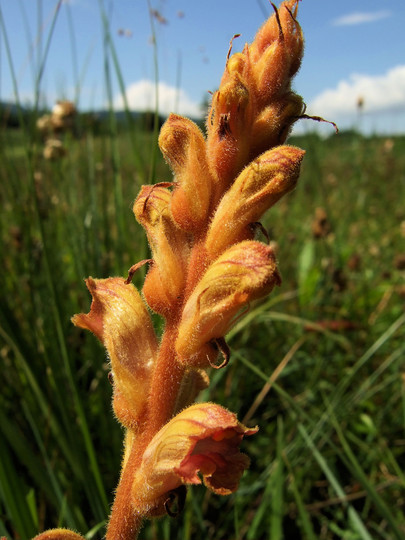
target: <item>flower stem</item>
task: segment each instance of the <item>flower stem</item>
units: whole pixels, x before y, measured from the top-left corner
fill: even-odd
[[[184,373],[184,367],[175,359],[174,344],[176,337],[177,321],[169,321],[166,326],[151,383],[151,389],[149,397],[148,408],[144,430],[134,441],[128,460],[123,470],[117,490],[106,535],[106,540],[135,540],[139,533],[144,518],[142,504],[137,505],[136,495],[132,489],[135,474],[140,465],[144,451],[149,443],[162,426],[170,420],[173,414],[180,386]]]
[[[132,493],[133,478],[141,460],[144,446],[141,436],[135,443],[132,448],[130,456],[122,473],[116,492],[115,498],[106,534],[106,540],[134,540],[137,538],[143,523],[143,516],[141,512],[137,511],[134,499]]]
[[[149,434],[148,441],[158,432],[160,428],[170,420],[173,414],[184,372],[184,367],[178,362],[175,352],[175,342],[177,334],[178,321],[176,319],[168,321],[163,335],[159,353],[151,383],[148,407],[148,416],[146,430],[146,434]]]

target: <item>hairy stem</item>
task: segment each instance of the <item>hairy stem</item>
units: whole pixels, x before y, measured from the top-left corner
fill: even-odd
[[[176,317],[176,320],[168,321],[163,336],[157,361],[151,383],[148,406],[148,412],[147,423],[145,430],[149,440],[158,432],[160,428],[170,420],[173,414],[184,372],[184,367],[178,362],[175,352],[175,342],[177,335],[178,322]]]
[[[185,368],[177,362],[174,350],[174,344],[177,333],[177,321],[167,322],[152,380],[145,425],[144,432],[135,439],[126,465],[123,470],[117,490],[106,535],[106,540],[135,540],[139,534],[144,517],[141,503],[138,508],[136,495],[132,491],[134,476],[141,462],[144,451],[149,443],[162,426],[168,422],[173,415],[174,410]]]
[[[134,499],[131,493],[134,475],[139,465],[142,456],[141,445],[134,444],[129,458],[125,467],[122,472],[119,484],[118,485],[114,502],[106,534],[106,540],[134,540],[137,538],[143,523],[143,514],[139,511],[137,511]]]

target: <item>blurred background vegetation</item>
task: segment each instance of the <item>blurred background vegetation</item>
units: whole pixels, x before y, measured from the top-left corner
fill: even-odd
[[[258,434],[244,442],[243,449],[253,460],[237,494],[222,499],[197,486],[189,490],[185,511],[176,519],[168,517],[146,525],[140,536],[145,539],[275,540],[280,539],[400,539],[405,537],[405,374],[403,365],[405,346],[405,137],[364,137],[354,129],[325,139],[313,133],[288,140],[307,151],[298,188],[269,211],[262,222],[278,254],[283,283],[267,300],[253,305],[228,336],[232,354],[228,368],[212,374],[212,383],[201,399],[213,400],[238,413],[244,423],[261,426]],[[37,108],[25,109],[17,103],[17,107],[2,106],[0,122],[0,220],[2,275],[2,293],[0,297],[0,357],[2,380],[0,399],[0,533],[9,539],[27,540],[46,528],[65,525],[91,538],[102,538],[119,473],[123,433],[112,413],[107,357],[95,337],[71,325],[70,316],[89,309],[90,298],[83,281],[85,277],[125,276],[130,266],[148,255],[144,233],[132,215],[131,206],[142,184],[171,180],[171,174],[157,150],[158,129],[164,119],[154,113],[114,115],[112,108],[103,115],[72,114],[67,128],[57,132],[60,151],[44,153],[47,136],[37,128],[37,120],[47,112]],[[142,286],[142,270],[134,278],[135,285]],[[120,78],[119,65],[114,65],[116,77]]]

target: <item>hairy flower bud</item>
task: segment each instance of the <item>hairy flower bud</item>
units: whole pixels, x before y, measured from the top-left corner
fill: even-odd
[[[213,96],[210,111],[207,122],[207,153],[211,170],[222,192],[228,187],[232,180],[244,166],[248,158],[250,145],[246,130],[252,121],[252,103],[250,93],[243,79],[238,73],[234,72],[225,84],[221,84],[220,88]]]
[[[231,327],[233,318],[243,306],[252,300],[268,294],[276,284],[280,284],[280,278],[272,249],[264,244],[254,241],[247,241],[236,244],[227,250],[216,260],[211,264],[190,296],[183,310],[176,344],[176,348],[180,361],[189,365],[196,363],[202,367],[209,364],[209,360],[205,359],[205,353],[209,356],[210,347],[209,342],[214,339],[222,338]]]
[[[44,532],[34,537],[33,540],[84,540],[84,537],[70,530],[62,528],[58,528],[56,529],[51,529]]]
[[[187,231],[198,232],[202,224],[206,221],[209,210],[213,180],[207,165],[205,140],[201,131],[195,123],[188,119],[172,113],[162,127],[159,138],[159,145],[163,155],[174,173],[176,182],[171,201],[171,213],[178,226]]]
[[[261,111],[256,118],[252,126],[251,138],[252,142],[251,147],[251,160],[261,154],[271,147],[283,144],[289,135],[293,122],[303,114],[305,107],[302,97],[292,92],[287,92],[280,99],[273,102]]]
[[[299,0],[287,0],[282,3],[276,13],[264,23],[257,33],[253,42],[249,48],[249,52],[252,63],[256,63],[262,56],[269,46],[278,41],[283,41],[286,52],[288,57],[287,66],[281,67],[285,72],[285,78],[291,78],[295,75],[299,68],[301,63],[303,53],[304,43],[301,27],[296,19]]]
[[[113,377],[114,393],[113,407],[118,419],[127,427],[135,428],[146,401],[149,389],[149,383],[153,365],[157,350],[157,341],[149,314],[143,301],[137,290],[132,284],[128,284],[121,278],[111,278],[96,280],[88,277],[86,284],[93,297],[90,313],[86,314],[77,314],[71,319],[75,325],[89,330],[95,334],[106,347],[111,363]]]
[[[206,238],[206,247],[209,255],[213,260],[231,245],[252,236],[251,224],[258,221],[266,210],[276,203],[281,197],[295,187],[299,175],[300,165],[304,152],[297,148],[289,146],[280,146],[268,151],[247,166],[238,177],[222,199],[215,213]]]
[[[218,179],[218,183],[222,190],[217,196],[217,200],[247,163],[272,146],[282,144],[288,135],[291,126],[303,112],[303,101],[291,91],[291,80],[299,68],[303,51],[303,39],[301,29],[296,19],[298,0],[286,0],[261,28],[250,46],[246,45],[242,52],[228,57],[225,71],[218,90],[213,97],[207,121],[207,143],[210,168]]]
[[[139,223],[145,228],[153,257],[153,264],[146,278],[143,290],[144,295],[150,307],[158,313],[165,316],[178,301],[184,286],[185,271],[184,267],[188,252],[188,246],[186,234],[178,228],[173,220],[170,210],[171,192],[158,184],[150,186],[143,186],[134,204],[134,214]]]

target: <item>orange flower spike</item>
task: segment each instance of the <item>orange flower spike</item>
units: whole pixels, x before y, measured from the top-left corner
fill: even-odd
[[[211,403],[202,403],[192,405],[178,414],[164,426],[160,430],[151,441],[144,452],[141,463],[134,477],[132,492],[137,508],[153,515],[163,514],[169,493],[183,484],[201,484],[200,473],[206,486],[215,493],[223,495],[231,494],[237,489],[241,475],[249,465],[249,458],[239,452],[239,446],[243,437],[256,433],[258,428],[249,429],[238,422],[236,415],[218,405]]]
[[[75,325],[89,330],[95,334],[106,347],[111,363],[113,377],[114,393],[113,405],[117,418],[127,427],[136,429],[140,415],[143,411],[147,399],[151,374],[158,347],[157,341],[149,314],[143,301],[135,287],[131,284],[126,284],[123,278],[111,278],[96,280],[88,277],[86,284],[93,297],[90,312],[86,314],[77,314],[71,319]]]
[[[291,79],[299,68],[303,51],[303,39],[301,29],[296,19],[298,0],[287,0],[261,28],[250,46],[246,45],[242,52],[229,57],[219,90],[214,94],[207,122],[207,144],[211,170],[217,175],[224,190],[245,165],[269,147],[284,142],[290,127],[302,113],[303,103],[290,89]],[[270,113],[260,120],[260,130],[255,124],[265,107],[273,107],[278,103],[277,110],[288,111],[279,118]],[[295,107],[289,106],[291,101]]]
[[[159,137],[159,146],[164,157],[170,166],[175,176],[175,187],[171,199],[171,211],[173,218],[179,227],[189,232],[198,232],[206,221],[209,211],[213,179],[209,171],[206,156],[206,149],[204,136],[196,124],[188,119],[172,113],[162,127]]]
[[[136,218],[146,231],[153,258],[153,264],[146,277],[143,289],[144,295],[151,309],[164,316],[168,314],[179,299],[183,291],[185,274],[185,264],[188,254],[188,239],[186,234],[178,228],[173,220],[170,209],[172,194],[167,188],[157,185],[142,186],[140,193],[135,201],[133,209]]]
[[[215,339],[222,338],[228,331],[232,325],[233,318],[242,307],[252,300],[267,295],[275,286],[280,284],[281,280],[278,272],[274,254],[271,248],[262,243],[248,240],[237,244],[231,247],[212,263],[190,296],[184,308],[175,347],[180,361],[185,364],[201,367],[209,367],[213,348],[209,343]]]
[[[254,236],[250,225],[260,219],[264,212],[277,202],[281,197],[295,187],[299,175],[300,165],[305,151],[289,146],[281,146],[272,149],[262,155],[244,169],[223,197],[215,213],[206,238],[206,246],[208,254],[212,259],[217,258],[226,248],[235,243]]]

